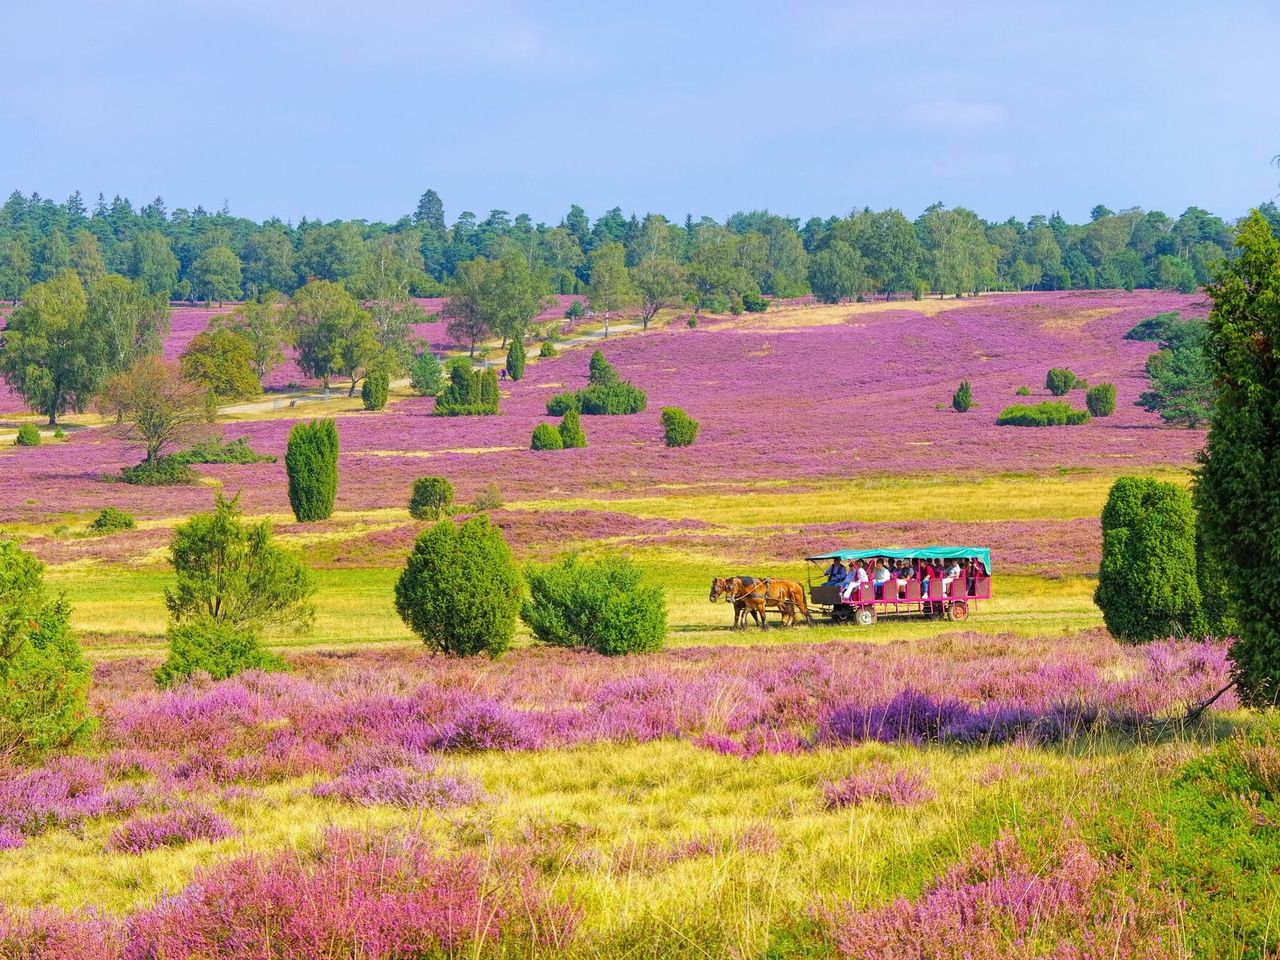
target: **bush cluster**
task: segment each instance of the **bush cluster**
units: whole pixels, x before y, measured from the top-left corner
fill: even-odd
[[[124,482],[135,485],[158,486],[172,486],[194,484],[198,479],[198,475],[179,454],[154,458],[133,466],[122,468],[120,475]]]
[[[1030,388],[1024,385],[1019,387],[1015,392],[1017,396],[1030,396],[1031,392]]]
[[[1070,369],[1064,368],[1051,368],[1046,375],[1045,387],[1055,396],[1064,396],[1081,383]]]
[[[327,519],[333,513],[338,484],[338,458],[339,444],[335,421],[330,419],[296,423],[289,435],[285,460],[290,504],[297,520],[301,522]]]
[[[547,403],[547,413],[551,416],[562,416],[569,410],[573,409],[584,415],[625,415],[643,412],[647,405],[647,397],[644,391],[621,379],[614,368],[607,362],[600,350],[595,350],[590,360],[589,385],[585,389],[554,395]]]
[[[662,647],[667,629],[666,603],[661,587],[642,584],[643,572],[629,558],[613,556],[589,563],[569,558],[551,565],[530,567],[526,573],[531,595],[521,608],[520,616],[538,640],[555,646],[584,647],[602,654],[613,655],[656,651]]]
[[[523,377],[526,363],[526,353],[522,337],[518,335],[511,340],[507,355],[505,368],[510,379],[517,382]]]
[[[37,427],[34,424],[26,423],[19,427],[15,441],[15,445],[19,446],[30,447],[39,446],[41,442],[41,436]]]
[[[563,449],[563,442],[560,432],[555,426],[545,423],[539,423],[533,430],[530,448],[535,451],[558,450]]]
[[[186,451],[172,455],[171,459],[188,464],[251,464],[277,461],[274,456],[258,454],[249,447],[247,436],[228,442],[213,439],[196,443]]]
[[[434,411],[435,416],[489,415],[497,414],[499,409],[499,392],[497,376],[493,369],[473,370],[460,364],[454,364],[450,370],[450,381],[437,400]]]
[[[997,424],[1030,427],[1040,427],[1083,424],[1090,419],[1089,411],[1072,408],[1066,401],[1045,401],[1037,404],[1016,404],[1006,407],[997,418]]]
[[[753,292],[749,292],[742,295],[742,303],[743,309],[747,312],[757,313],[767,311],[770,301],[760,294]]]
[[[86,705],[92,671],[69,627],[70,608],[64,598],[50,599],[45,590],[42,563],[10,541],[0,541],[0,662],[0,757],[29,760],[82,739],[94,728]]]
[[[88,528],[89,532],[96,535],[103,535],[135,528],[134,516],[113,506],[108,506],[99,512]]]
[[[556,357],[559,353],[553,343],[549,341],[544,341],[539,350],[539,357],[544,359]]]
[[[1168,311],[1145,319],[1133,327],[1124,335],[1124,339],[1132,341],[1154,342],[1166,339],[1167,332],[1181,323],[1179,311]]]
[[[413,518],[437,520],[446,515],[454,500],[454,487],[445,477],[426,476],[417,479],[414,484],[409,503],[409,512]]]
[[[167,632],[169,646],[168,657],[153,675],[158,687],[168,688],[184,681],[199,673],[207,674],[214,680],[226,679],[244,670],[284,671],[288,665],[276,655],[263,648],[255,630],[203,617],[188,622],[171,624]]]
[[[695,441],[698,433],[699,425],[698,421],[692,418],[682,409],[678,407],[664,407],[661,411],[661,420],[664,432],[664,441],[667,447],[684,447],[692,445]]]
[[[962,413],[966,412],[971,408],[973,400],[971,385],[968,380],[963,380],[953,395],[952,400],[952,405],[954,410]]]
[[[361,390],[362,405],[366,411],[378,411],[385,408],[389,394],[390,378],[388,373],[384,368],[367,372]]]
[[[1091,415],[1097,417],[1104,417],[1109,416],[1114,412],[1116,404],[1116,387],[1109,383],[1103,383],[1090,388],[1086,394],[1086,406]]]
[[[472,511],[478,513],[501,509],[504,502],[500,488],[495,482],[489,481],[474,497],[471,505]]]
[[[1188,634],[1203,635],[1206,625],[1202,612],[1196,560],[1196,518],[1190,494],[1184,488],[1148,477],[1126,476],[1114,482],[1102,514],[1103,548],[1095,599],[1109,631],[1119,640],[1135,643]]]
[[[396,609],[406,624],[430,649],[450,655],[501,654],[511,644],[523,589],[522,578],[502,533],[484,517],[474,517],[459,525],[446,519],[420,534],[395,587]]]

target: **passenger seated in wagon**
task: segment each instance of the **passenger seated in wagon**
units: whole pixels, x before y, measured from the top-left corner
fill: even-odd
[[[867,571],[862,560],[858,560],[846,576],[845,582],[842,586],[842,598],[848,602],[862,586],[870,581]]]
[[[831,585],[844,585],[848,572],[841,559],[837,557],[833,561],[826,569],[823,574],[826,576],[826,584]]]

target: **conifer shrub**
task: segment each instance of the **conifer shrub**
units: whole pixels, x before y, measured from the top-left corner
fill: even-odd
[[[563,443],[560,432],[555,426],[545,423],[540,423],[533,429],[530,448],[535,451],[558,450],[563,448]]]
[[[88,528],[90,533],[97,535],[104,535],[135,528],[135,521],[132,515],[113,506],[108,506],[99,512]]]
[[[699,427],[698,421],[693,419],[682,409],[678,407],[663,407],[661,413],[661,420],[664,432],[664,440],[667,447],[684,447],[692,445],[696,439]]]
[[[1062,368],[1051,368],[1046,375],[1045,387],[1055,396],[1063,396],[1070,392],[1077,384],[1077,378],[1070,369]]]
[[[285,462],[288,479],[288,497],[297,522],[324,520],[331,516],[335,505],[338,482],[338,463],[339,441],[334,419],[325,419],[295,424],[289,435]]]
[[[581,424],[579,412],[575,409],[569,409],[564,413],[563,418],[559,426],[560,437],[564,448],[585,448],[587,444],[587,439]]]
[[[168,486],[189,485],[198,481],[198,475],[179,454],[154,458],[133,466],[122,468],[120,472],[121,479],[128,484],[151,486]]]
[[[1203,635],[1206,628],[1197,578],[1195,513],[1189,492],[1177,485],[1139,476],[1125,476],[1114,482],[1102,513],[1103,548],[1095,600],[1112,635],[1126,643],[1139,643],[1180,635]]]
[[[499,398],[497,376],[493,370],[473,370],[467,365],[450,363],[450,381],[436,401],[434,414],[444,416],[490,415],[498,413]]]
[[[746,312],[757,313],[767,311],[770,301],[760,294],[755,292],[749,292],[742,295],[742,304],[743,308]]]
[[[1030,396],[1031,392],[1030,388],[1024,385],[1019,387],[1015,392],[1017,396]]]
[[[385,408],[388,397],[390,380],[389,375],[385,369],[379,369],[368,372],[362,385],[361,396],[364,409],[368,411],[378,411]]]
[[[966,412],[971,408],[973,399],[970,382],[964,379],[952,396],[952,406],[955,411],[962,413]]]
[[[19,427],[15,441],[15,445],[19,446],[30,447],[40,446],[41,441],[41,436],[38,429],[34,424],[26,423]]]
[[[556,646],[586,648],[605,655],[651,652],[661,649],[666,636],[667,620],[665,597],[660,587],[643,583],[643,572],[628,557],[610,556],[597,561],[582,561],[571,557],[550,565],[530,567],[526,573],[531,595],[521,607],[520,616],[539,641]]]
[[[647,396],[643,390],[621,379],[614,368],[607,362],[600,350],[595,350],[590,361],[589,384],[585,389],[557,394],[547,401],[547,413],[551,416],[562,416],[569,410],[576,410],[583,415],[625,415],[643,412],[647,405]]]
[[[589,363],[589,372],[588,381],[589,385],[607,387],[619,382],[620,378],[615,369],[606,359],[600,349],[593,350]]]
[[[482,516],[458,524],[446,519],[420,534],[395,587],[396,610],[407,625],[432,651],[464,657],[484,653],[494,658],[507,649],[513,636],[523,590],[522,576],[499,529]]]
[[[585,309],[581,301],[574,301],[566,310],[564,314],[565,318],[572,321],[576,321],[582,319],[585,315]]]
[[[557,357],[558,352],[554,344],[549,341],[544,341],[541,345],[539,351],[539,357],[544,359]]]
[[[426,350],[416,358],[410,369],[410,387],[421,396],[438,397],[445,387],[445,372],[439,361],[430,350]]]
[[[522,337],[518,335],[511,340],[507,355],[505,368],[510,379],[517,382],[523,377],[526,363],[526,353]]]
[[[1180,325],[1180,312],[1175,310],[1158,314],[1145,319],[1133,327],[1124,335],[1124,339],[1132,341],[1154,342],[1164,340],[1169,330]]]
[[[70,608],[64,598],[50,598],[44,585],[42,564],[11,541],[0,540],[0,739],[0,756],[25,762],[84,739],[95,726],[86,704],[92,671],[69,627]]]
[[[1109,416],[1114,412],[1116,404],[1116,389],[1114,385],[1109,383],[1103,383],[1090,388],[1086,394],[1086,406],[1092,416],[1099,417]]]
[[[1047,401],[1036,404],[1016,404],[1006,407],[997,418],[997,424],[1027,427],[1041,427],[1071,425],[1076,425],[1088,422],[1090,415],[1088,411],[1073,408],[1066,401]]]
[[[247,436],[227,442],[215,439],[198,442],[186,451],[172,455],[173,459],[188,464],[248,464],[270,462],[277,462],[274,456],[257,454],[249,445]]]
[[[153,675],[158,687],[167,688],[185,681],[200,672],[216,680],[225,679],[249,669],[271,672],[287,670],[287,663],[263,647],[255,629],[202,617],[188,622],[170,624],[167,633],[169,648],[168,657]]]
[[[446,478],[433,476],[419,477],[414,484],[409,503],[409,513],[416,519],[437,520],[446,515],[454,500],[454,488]]]

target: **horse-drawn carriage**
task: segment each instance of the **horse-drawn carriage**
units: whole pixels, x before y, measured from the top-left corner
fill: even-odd
[[[809,588],[811,604],[836,622],[870,625],[883,615],[945,616],[948,620],[965,621],[978,601],[991,598],[991,571],[990,552],[988,548],[952,546],[930,546],[913,549],[838,550],[805,558],[810,565]],[[836,568],[854,569],[882,561],[899,566],[886,580],[876,584],[870,574],[864,583],[847,575],[842,582],[834,582],[827,572]],[[940,571],[930,575],[921,573],[936,564],[957,564],[959,575],[948,575]],[[815,573],[824,579],[815,584]]]

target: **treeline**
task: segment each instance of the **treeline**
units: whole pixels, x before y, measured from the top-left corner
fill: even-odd
[[[465,265],[520,253],[542,293],[587,293],[596,267],[630,270],[639,289],[635,304],[644,303],[643,274],[669,300],[672,289],[695,309],[742,309],[744,300],[760,295],[791,297],[812,293],[827,302],[867,294],[959,294],[986,290],[1155,287],[1188,290],[1211,279],[1215,264],[1230,254],[1234,225],[1193,206],[1175,219],[1159,211],[1094,209],[1089,224],[1071,224],[1057,214],[989,223],[968,209],[931,206],[913,221],[895,209],[800,221],[761,211],[734,214],[722,223],[708,217],[672,222],[657,214],[626,216],[616,207],[592,222],[577,204],[554,227],[496,209],[482,219],[465,210],[449,225],[440,195],[428,189],[413,212],[392,223],[351,221],[256,221],[200,208],[169,211],[161,197],[137,209],[126,199],[100,196],[90,209],[77,191],[64,203],[14,192],[0,208],[0,299],[19,300],[30,286],[72,269],[87,283],[108,272],[139,281],[150,294],[190,300],[250,300],[272,291],[290,294],[313,278],[340,284],[361,300],[388,270],[407,278],[413,296],[449,295],[460,272],[465,283],[483,282],[482,270],[468,277]],[[1271,202],[1259,208],[1275,229],[1280,227],[1280,210]]]

